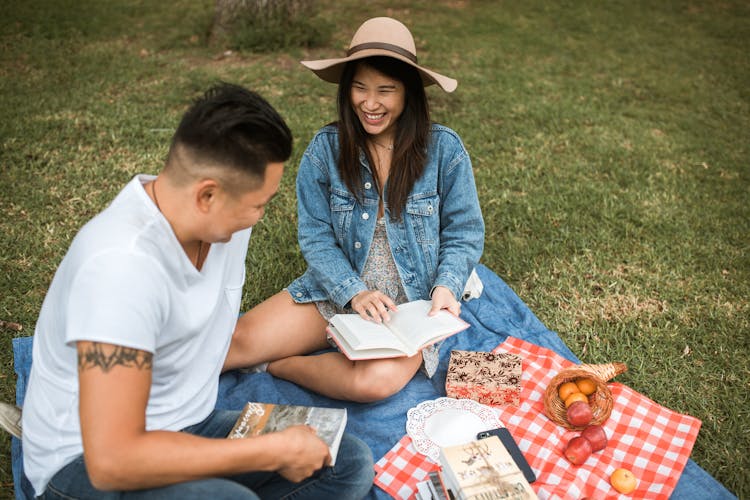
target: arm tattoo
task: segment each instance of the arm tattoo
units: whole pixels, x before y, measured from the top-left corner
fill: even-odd
[[[153,354],[145,351],[114,345],[110,345],[94,342],[85,348],[78,347],[78,368],[80,372],[90,368],[99,367],[105,373],[118,365],[126,367],[134,367],[140,369],[152,369]]]

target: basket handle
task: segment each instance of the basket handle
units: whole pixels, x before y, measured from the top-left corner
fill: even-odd
[[[610,362],[612,363],[598,364],[583,364],[578,367],[587,371],[588,371],[601,380],[606,382],[618,375],[627,371],[627,364],[620,362]]]

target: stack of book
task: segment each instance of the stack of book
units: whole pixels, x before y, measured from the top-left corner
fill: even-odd
[[[440,460],[441,470],[440,477],[450,497],[460,500],[472,499],[477,500],[503,499],[526,500],[538,499],[522,472],[498,437],[494,436],[464,444],[441,448]]]
[[[446,488],[443,480],[439,471],[429,472],[428,479],[417,484],[417,491],[415,495],[415,500],[450,500],[454,497],[450,494]]]

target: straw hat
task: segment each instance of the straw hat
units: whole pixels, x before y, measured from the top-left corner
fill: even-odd
[[[414,40],[411,33],[405,25],[394,19],[386,17],[376,17],[366,21],[361,25],[352,38],[346,57],[342,58],[305,61],[300,61],[303,65],[311,70],[320,78],[331,83],[339,83],[344,66],[347,62],[374,56],[388,56],[402,61],[416,68],[420,73],[425,86],[435,83],[448,93],[455,90],[457,86],[456,80],[430,70],[419,65]]]

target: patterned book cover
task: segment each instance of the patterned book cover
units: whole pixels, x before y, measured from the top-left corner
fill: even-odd
[[[248,402],[243,409],[228,437],[230,439],[249,437],[279,431],[295,425],[308,425],[314,428],[321,439],[328,444],[332,459],[331,466],[335,465],[338,449],[346,426],[347,414],[346,409],[302,406],[266,403]]]
[[[464,444],[441,448],[440,462],[447,486],[458,500],[488,500],[493,499],[526,500],[537,499],[536,495],[520,470],[497,436],[492,437]]]
[[[520,387],[522,371],[522,361],[520,357],[512,354],[504,353],[495,353],[454,350],[451,353],[446,380],[446,392],[449,397],[471,399],[487,405],[511,405],[518,406],[520,402]]]

